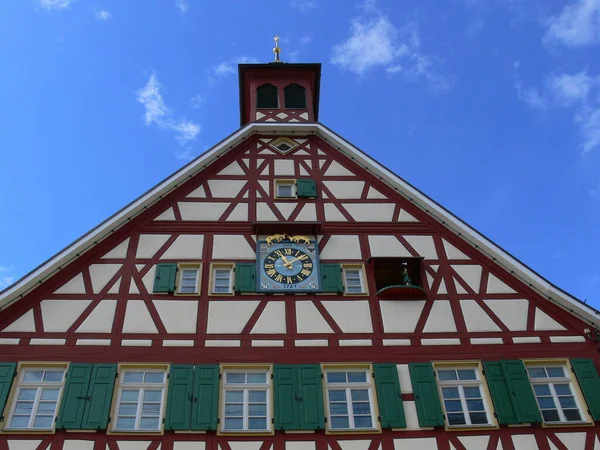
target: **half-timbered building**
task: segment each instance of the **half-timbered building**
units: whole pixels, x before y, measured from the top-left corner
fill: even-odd
[[[552,284],[388,169],[319,122],[320,64],[240,64],[240,128],[0,294],[0,450],[600,450],[599,312]]]

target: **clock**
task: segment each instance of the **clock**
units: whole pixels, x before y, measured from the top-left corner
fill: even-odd
[[[257,290],[263,292],[320,292],[320,276],[319,271],[318,248],[315,242],[303,236],[290,236],[286,234],[269,236],[265,241],[258,241],[257,261],[259,274]]]

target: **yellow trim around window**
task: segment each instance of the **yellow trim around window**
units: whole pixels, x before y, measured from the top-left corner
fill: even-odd
[[[567,358],[545,359],[522,359],[522,361],[526,367],[536,365],[564,365],[574,391],[574,395],[576,395],[582,410],[585,421],[569,423],[570,422],[546,424],[543,420],[541,426],[544,428],[567,428],[593,426],[596,424],[588,411],[589,408],[581,390],[577,379],[575,375],[569,359]]]
[[[482,360],[460,360],[456,361],[431,361],[436,375],[436,383],[438,390],[442,410],[445,417],[444,422],[445,430],[452,432],[460,431],[460,432],[476,430],[478,431],[499,429],[499,427],[491,395],[481,361]],[[491,425],[477,425],[454,427],[449,427],[447,420],[447,413],[445,409],[442,392],[437,373],[437,368],[458,368],[460,367],[476,367],[479,371],[483,398],[491,419]]]
[[[354,297],[361,297],[368,296],[369,292],[367,278],[365,269],[364,264],[360,263],[345,263],[341,262],[340,267],[342,271],[342,278],[344,286],[343,296]],[[356,269],[360,270],[363,292],[359,293],[348,293],[347,290],[345,275],[345,269]]]
[[[58,368],[62,367],[65,371],[62,382],[59,397],[57,401],[55,420],[60,410],[62,398],[64,393],[63,390],[66,380],[66,373],[68,370],[69,362],[55,362],[25,361],[23,362],[18,362],[10,391],[5,404],[4,410],[0,412],[4,418],[0,423],[0,434],[16,434],[39,435],[44,435],[55,434],[56,430],[55,425],[57,421],[53,420],[52,429],[45,430],[23,429],[7,429],[7,424],[10,417],[9,412],[14,401],[16,401],[15,395],[19,384],[19,379],[23,370],[34,367],[45,368]]]
[[[297,193],[296,179],[274,179],[273,182],[273,198],[281,200],[298,200]],[[280,184],[292,184],[292,197],[282,197],[278,196],[278,192],[277,187]]]
[[[258,431],[254,432],[250,431],[221,431],[221,422],[217,427],[217,436],[270,436],[275,434],[273,420],[275,416],[274,405],[274,385],[272,376],[273,372],[273,364],[267,364],[253,363],[245,364],[224,364],[219,366],[220,373],[218,397],[219,401],[218,408],[218,416],[224,423],[224,398],[223,391],[225,379],[223,375],[226,370],[242,371],[247,370],[267,370],[267,381],[269,385],[269,398],[268,398],[270,417],[267,417],[267,422],[269,426],[269,431]]]
[[[174,294],[176,296],[181,296],[185,297],[194,296],[199,296],[201,291],[202,269],[202,263],[178,263],[178,267],[177,284]],[[197,288],[196,292],[192,293],[184,293],[179,291],[182,285],[183,269],[197,269]]]
[[[231,262],[219,262],[217,263],[211,263],[209,267],[209,285],[208,296],[214,296],[218,297],[235,296],[235,263]],[[225,293],[213,293],[214,281],[214,270],[217,268],[229,268],[231,272],[231,277],[230,282],[231,288],[231,292]]]

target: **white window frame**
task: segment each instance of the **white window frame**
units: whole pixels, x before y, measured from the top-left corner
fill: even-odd
[[[343,276],[344,294],[352,296],[361,296],[368,295],[368,292],[366,280],[366,276],[363,264],[351,264],[341,263],[341,267]],[[349,292],[348,290],[347,271],[357,271],[359,275],[360,286],[361,292]]]
[[[230,296],[234,294],[234,273],[235,263],[212,263],[210,269],[210,295],[215,296]],[[216,278],[217,270],[228,270],[229,274],[229,283],[227,292],[216,292]]]
[[[377,406],[375,400],[374,381],[372,377],[372,369],[369,367],[324,367],[324,379],[327,414],[327,427],[329,431],[334,432],[359,431],[372,431],[378,429],[377,412]],[[371,416],[371,427],[355,427],[351,393],[351,389],[367,390]],[[349,428],[333,428],[331,409],[329,397],[329,389],[334,390],[345,390],[347,411]],[[358,382],[332,383],[328,382],[328,373],[339,373],[342,372],[364,372],[366,375],[366,382]]]
[[[275,198],[280,199],[297,199],[297,194],[296,179],[277,179],[274,181],[275,193]],[[279,191],[280,186],[291,186],[291,196],[280,196]]]
[[[8,416],[5,427],[6,430],[25,430],[30,431],[53,430],[55,425],[55,421],[60,405],[66,374],[67,366],[25,366],[19,367],[19,380],[14,391]],[[52,418],[50,427],[33,427],[36,414],[40,405],[42,390],[45,388],[58,388],[58,393],[54,412]],[[14,416],[20,392],[23,389],[35,389],[36,393],[33,403],[32,410],[27,427],[11,427],[10,425]],[[36,372],[38,371],[47,371],[58,372],[62,371],[62,378],[60,382],[48,381],[24,381],[26,372]]]
[[[167,376],[168,372],[167,368],[148,367],[140,366],[141,367],[130,366],[120,370],[118,381],[118,386],[116,398],[114,402],[114,410],[112,415],[113,419],[111,431],[117,433],[154,433],[161,432],[163,427],[163,419],[165,415],[165,408],[167,389]],[[158,418],[158,429],[144,429],[140,428],[142,413],[143,396],[146,389],[151,390],[161,389],[162,393],[161,392],[160,410]],[[121,403],[122,390],[139,390],[138,396],[135,420],[135,428],[118,428],[119,410]],[[125,375],[131,372],[160,373],[164,376],[162,383],[124,383]]]
[[[281,137],[270,143],[269,144],[270,146],[278,152],[283,155],[287,155],[297,147],[299,145],[290,139],[285,137]],[[286,143],[291,148],[285,151],[279,149],[278,146],[279,145],[283,143]]]
[[[222,372],[221,395],[221,411],[222,409],[220,428],[220,433],[232,433],[236,434],[241,433],[270,433],[272,429],[271,392],[272,388],[271,369],[267,367],[262,368],[251,367],[247,368],[224,368]],[[226,424],[225,410],[226,406],[226,395],[227,391],[243,391],[243,429],[229,429],[225,428]],[[249,419],[249,391],[266,391],[266,429],[250,429],[248,425]],[[237,383],[227,384],[227,374],[234,373],[265,373],[266,383]]]
[[[183,264],[179,264],[178,267],[179,270],[178,277],[176,293],[178,295],[198,295],[200,292],[201,268],[201,264],[189,264],[185,263]],[[194,292],[186,292],[182,291],[183,286],[184,270],[196,270],[196,279],[195,288]]]
[[[575,387],[573,380],[570,375],[570,366],[561,362],[555,362],[553,363],[530,363],[526,364],[527,373],[529,378],[540,414],[545,424],[573,424],[588,423],[587,416],[580,400],[579,392]],[[534,389],[534,385],[548,385],[554,404],[559,416],[560,421],[546,421],[543,416],[539,401]],[[554,384],[567,384],[570,390],[581,419],[576,421],[571,421],[567,420],[559,400],[559,396],[556,391]],[[557,368],[562,368],[565,377],[532,378],[529,373],[529,369],[536,369]],[[565,408],[568,409],[575,409],[573,408]]]
[[[482,372],[479,365],[434,365],[437,383],[441,401],[445,416],[445,423],[448,428],[473,428],[490,427],[494,426],[491,404],[489,396],[482,378]],[[462,413],[466,423],[464,424],[450,424],[442,389],[446,387],[457,387],[462,409]],[[483,424],[472,424],[467,403],[467,399],[464,392],[464,387],[478,387],[486,416],[487,423]],[[441,380],[439,373],[440,370],[475,370],[475,380]],[[451,412],[449,414],[457,414],[458,412]]]

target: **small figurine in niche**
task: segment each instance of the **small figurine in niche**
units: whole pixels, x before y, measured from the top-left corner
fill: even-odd
[[[410,286],[413,284],[407,269],[407,262],[404,262],[402,263],[403,267],[402,271],[403,283],[405,285]]]

